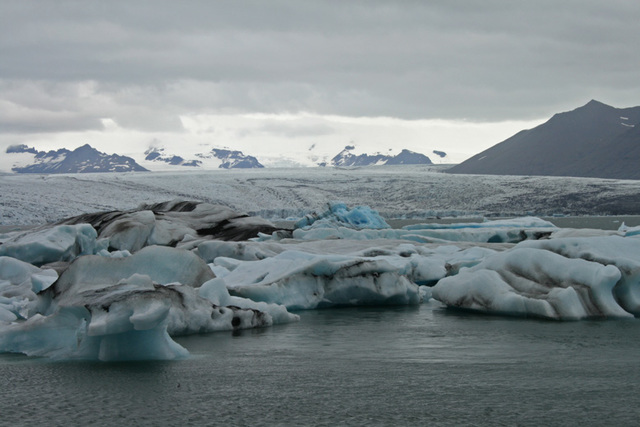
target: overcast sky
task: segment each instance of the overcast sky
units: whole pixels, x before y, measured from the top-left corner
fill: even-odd
[[[59,136],[120,129],[148,142],[159,135],[188,135],[192,130],[185,125],[189,118],[262,117],[264,126],[289,139],[298,132],[306,138],[330,134],[347,142],[350,137],[329,118],[391,118],[404,125],[440,119],[450,124],[492,124],[497,131],[503,123],[536,123],[555,113],[576,108],[593,98],[617,107],[640,106],[640,53],[640,2],[636,0],[590,0],[378,1],[63,1],[0,1],[0,143],[61,141]],[[280,118],[302,115],[307,119],[282,125]],[[243,120],[237,120],[237,135],[242,135]],[[466,151],[481,151],[468,141]],[[440,141],[443,148],[457,141]]]

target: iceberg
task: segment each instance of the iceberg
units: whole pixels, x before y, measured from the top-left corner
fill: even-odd
[[[386,260],[368,259],[335,255],[314,255],[296,251],[287,251],[273,257],[258,261],[241,262],[223,278],[216,279],[224,282],[231,295],[244,297],[256,301],[281,304],[291,310],[310,309],[351,305],[410,304],[418,304],[420,299],[418,286],[408,280],[399,268]]]
[[[128,257],[117,258],[89,255],[76,258],[53,284],[44,288],[32,304],[32,311],[23,321],[13,321],[0,328],[0,351],[55,358],[99,360],[103,361],[160,359],[167,360],[182,358],[188,355],[188,351],[173,341],[170,336],[269,326],[275,322],[270,313],[261,311],[257,307],[265,308],[276,314],[276,322],[296,321],[298,317],[287,312],[285,308],[235,299],[244,306],[221,306],[200,295],[198,288],[215,277],[205,262],[192,252],[168,247],[149,246]],[[218,301],[220,295],[224,296],[224,292],[218,291]]]
[[[351,209],[342,203],[331,203],[325,212],[304,217],[294,229],[280,228],[265,220],[240,214],[229,208],[205,203],[177,200],[126,210],[81,215],[54,225],[0,235],[0,351],[60,359],[119,360],[170,360],[188,357],[188,351],[173,340],[175,336],[262,327],[299,320],[299,316],[290,311],[361,305],[415,305],[434,299],[449,307],[493,314],[563,320],[640,317],[640,242],[637,229],[623,226],[617,231],[559,229],[549,222],[533,217],[459,224],[419,224],[392,230],[377,212],[363,205]]]
[[[374,241],[350,240],[338,240],[259,242],[204,242],[198,246],[198,253],[216,273],[217,278],[213,281],[229,289],[231,294],[255,300],[284,305],[290,310],[311,309],[336,306],[378,305],[387,304],[417,304],[426,299],[419,286],[432,286],[441,279],[465,266],[473,266],[489,255],[495,253],[494,249],[473,247],[466,248],[450,245],[432,246],[417,245],[407,241],[382,239]]]
[[[487,221],[480,223],[439,224],[421,224],[395,229],[377,223],[375,214],[366,210],[358,212],[358,218],[365,213],[367,220],[361,220],[365,224],[373,224],[377,226],[356,227],[347,221],[334,218],[327,222],[322,219],[300,228],[299,224],[305,224],[311,220],[302,219],[293,231],[291,238],[298,240],[323,240],[332,239],[355,240],[368,240],[383,239],[406,240],[421,243],[471,242],[480,243],[515,243],[531,239],[535,240],[549,237],[552,233],[559,230],[552,223],[533,217],[529,217],[506,220]],[[270,236],[262,233],[255,240],[264,241],[282,239],[281,234],[273,232]]]
[[[37,300],[36,294],[46,289],[57,280],[58,276],[54,270],[50,269],[42,269],[14,258],[4,256],[0,256],[0,322],[11,322],[20,319],[25,319],[29,316],[29,312],[33,310]]]
[[[606,266],[616,267],[622,276],[613,289],[613,294],[617,303],[626,311],[640,317],[640,240],[636,237],[625,237],[612,235],[610,236],[581,237],[557,239],[535,242],[523,242],[522,246],[550,251],[569,259],[580,259]]]
[[[52,227],[45,227],[15,234],[11,236],[0,245],[0,256],[9,256],[37,266],[59,261],[70,261],[78,256],[86,254],[93,254],[102,249],[103,242],[97,241],[97,232],[90,224],[78,224],[76,225],[60,225]]]
[[[442,279],[433,287],[432,297],[448,306],[496,314],[537,317],[561,320],[575,320],[589,318],[623,318],[638,315],[640,288],[638,279],[640,263],[631,255],[640,253],[640,241],[618,236],[566,238],[522,242],[509,250],[491,255],[475,266],[460,269],[459,274]]]
[[[279,230],[274,224],[264,219],[239,213],[225,206],[178,199],[172,201],[154,204],[144,204],[133,210],[101,212],[82,215],[61,221],[66,224],[91,224],[97,232],[100,239],[107,239],[110,250],[124,250],[135,252],[146,246],[156,245],[191,248],[201,241],[211,239],[234,240],[244,240],[258,236],[258,233],[271,233]]]
[[[367,206],[359,206],[349,209],[344,202],[330,202],[328,206],[327,210],[319,214],[315,213],[308,214],[294,224],[296,229],[314,227],[326,227],[339,226],[357,229],[386,229],[391,227],[387,223],[378,213]]]

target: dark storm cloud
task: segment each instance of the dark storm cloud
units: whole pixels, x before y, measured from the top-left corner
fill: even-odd
[[[51,106],[43,106],[41,99],[25,97],[14,104],[21,108],[58,110],[66,105],[78,114],[78,124],[103,116],[113,117],[121,106],[120,125],[143,128],[154,127],[154,113],[165,118],[158,121],[168,128],[180,128],[175,118],[180,112],[209,111],[271,112],[298,111],[356,116],[388,116],[406,118],[463,118],[475,121],[538,118],[597,99],[618,106],[639,105],[640,93],[637,83],[640,5],[639,1],[595,0],[516,2],[506,0],[413,2],[291,1],[176,1],[97,2],[5,1],[0,6],[0,79],[15,86],[36,84],[52,98]],[[94,94],[107,100],[101,105],[55,88],[88,81],[95,81]]]

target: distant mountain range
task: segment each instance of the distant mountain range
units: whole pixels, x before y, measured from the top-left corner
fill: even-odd
[[[109,155],[98,151],[87,144],[86,144],[71,151],[63,148],[55,151],[38,151],[33,148],[23,145],[11,146],[6,150],[7,154],[29,154],[33,155],[32,163],[24,166],[17,166],[12,168],[13,171],[19,173],[44,173],[48,174],[57,173],[80,173],[113,172],[147,171],[147,170],[134,161],[132,158],[115,154]]]
[[[640,179],[640,107],[616,108],[593,100],[585,105],[572,111],[556,114],[548,121],[532,129],[523,131],[451,168],[447,172],[465,174],[526,175],[592,177],[622,179]]]
[[[146,168],[137,163],[133,158],[114,154],[109,155],[101,152],[86,144],[72,151],[65,148],[44,152],[23,144],[10,146],[6,151],[13,172],[22,173],[41,173],[51,174],[55,173],[124,172],[156,170],[175,170],[175,168],[198,168],[207,170],[220,168],[231,169],[264,168],[257,158],[236,150],[212,148],[209,152],[190,154],[194,158],[186,159],[181,155],[167,153],[164,148],[150,148],[145,151],[142,163]],[[348,146],[328,162],[321,163],[317,166],[366,166],[377,165],[432,164],[431,160],[425,155],[405,149],[395,156],[379,154],[354,154],[355,146]],[[433,152],[442,158],[447,155],[443,152]]]
[[[241,169],[252,168],[261,168],[265,167],[254,157],[249,155],[244,155],[241,151],[224,149],[213,149],[207,153],[199,153],[195,155],[199,159],[186,160],[182,157],[178,155],[166,155],[163,148],[151,148],[145,152],[145,160],[156,162],[163,162],[169,165],[177,166],[196,167],[201,167],[206,160],[213,159],[217,159],[222,162],[218,166],[218,168],[228,169],[243,168]]]
[[[380,154],[364,154],[356,155],[351,152],[356,148],[353,146],[347,146],[340,153],[331,159],[331,166],[360,166],[383,165],[424,164],[428,165],[432,164],[431,160],[423,154],[418,153],[405,149],[395,156],[391,156]]]

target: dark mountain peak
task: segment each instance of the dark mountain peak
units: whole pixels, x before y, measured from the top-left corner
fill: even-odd
[[[432,164],[431,160],[425,155],[404,149],[396,156],[385,155],[378,153],[371,155],[365,154],[356,155],[350,152],[356,148],[350,145],[345,148],[331,160],[331,165],[336,166],[360,166],[383,165],[425,164]]]
[[[23,167],[14,167],[12,170],[19,173],[75,173],[98,172],[115,172],[146,171],[146,169],[137,164],[132,158],[115,154],[110,155],[100,152],[86,143],[72,151],[63,148],[56,151],[52,150],[48,152],[40,151],[36,151],[33,164]]]
[[[636,166],[640,156],[640,138],[638,133],[633,132],[636,124],[640,123],[640,107],[616,108],[595,100],[592,100],[583,106],[570,111],[557,114],[546,122],[532,129],[520,132],[500,143],[474,156],[448,171],[454,173],[513,175],[540,175],[640,179],[640,170]]]
[[[611,106],[603,103],[594,99],[592,99],[586,104],[582,107],[580,108],[593,108],[606,109],[610,109],[615,108]]]
[[[265,168],[255,157],[248,155],[244,155],[244,153],[238,150],[220,149],[215,148],[210,151],[215,157],[223,161],[219,168],[228,169],[238,169],[261,168]]]

